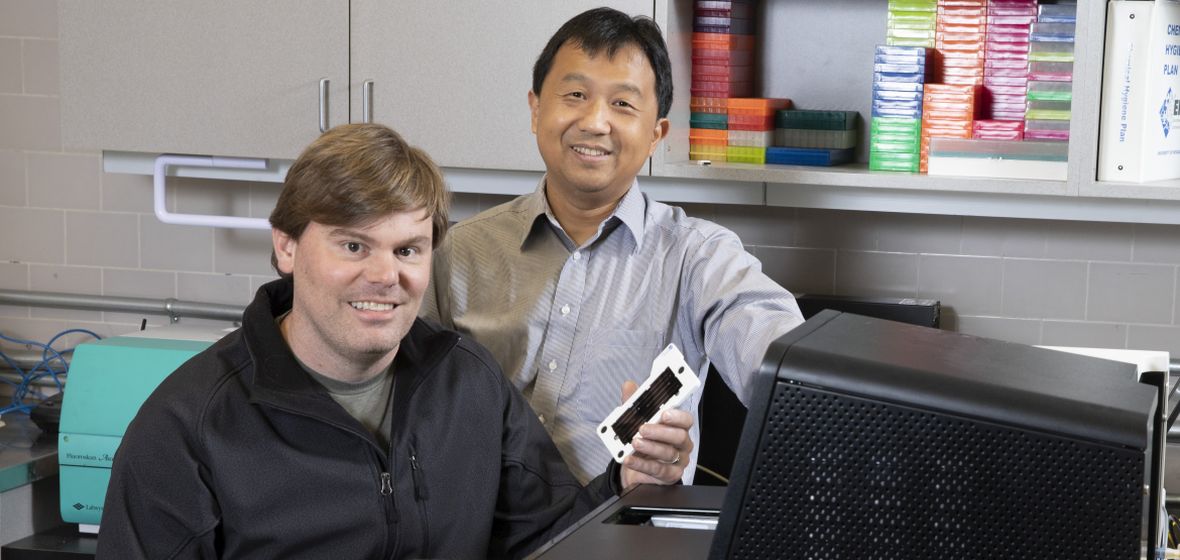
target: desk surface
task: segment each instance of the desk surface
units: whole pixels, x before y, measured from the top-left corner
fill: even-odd
[[[529,559],[623,559],[630,558],[691,560],[708,558],[714,531],[621,524],[609,522],[620,512],[629,508],[656,508],[668,510],[719,512],[727,488],[711,486],[663,486],[641,485],[621,496],[607,502],[534,553]]]
[[[57,441],[56,434],[43,433],[25,414],[13,413],[3,415],[4,426],[0,427],[0,493],[58,473],[57,450]]]
[[[93,560],[97,547],[97,536],[79,533],[75,525],[64,525],[54,529],[15,541],[0,548],[0,555],[5,560]]]

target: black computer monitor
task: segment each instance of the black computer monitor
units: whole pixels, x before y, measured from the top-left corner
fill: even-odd
[[[1151,387],[1138,383],[1131,365],[826,310],[778,340],[769,349],[755,389],[710,558],[841,559],[935,559],[1002,558],[1139,559],[1143,524],[1145,458],[1156,395]]]

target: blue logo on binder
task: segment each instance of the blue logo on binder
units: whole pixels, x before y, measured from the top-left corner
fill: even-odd
[[[1173,92],[1171,88],[1169,88],[1164,99],[1159,112],[1163,134],[1166,139],[1170,131],[1170,113],[1169,109],[1173,103]]]

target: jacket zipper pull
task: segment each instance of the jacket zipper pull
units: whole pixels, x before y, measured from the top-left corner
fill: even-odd
[[[380,491],[381,496],[388,496],[392,494],[391,474],[387,472],[382,472],[380,475],[381,482]]]
[[[421,501],[427,499],[427,491],[421,479],[422,474],[422,470],[417,460],[415,452],[411,452],[410,459],[413,480],[415,488],[415,495],[417,500]]]

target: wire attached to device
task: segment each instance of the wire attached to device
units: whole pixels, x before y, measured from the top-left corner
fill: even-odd
[[[74,347],[62,350],[55,349],[54,344],[63,337],[70,334],[84,334],[101,341],[101,335],[87,329],[73,328],[58,332],[46,343],[16,338],[0,333],[0,340],[41,349],[41,361],[26,371],[4,352],[0,350],[0,360],[17,373],[21,380],[19,383],[6,379],[0,380],[14,387],[11,404],[0,408],[0,415],[13,412],[29,413],[45,396],[34,387],[35,383],[46,377],[51,378],[58,391],[64,389],[62,378],[68,374],[69,364],[65,357],[73,352]]]

